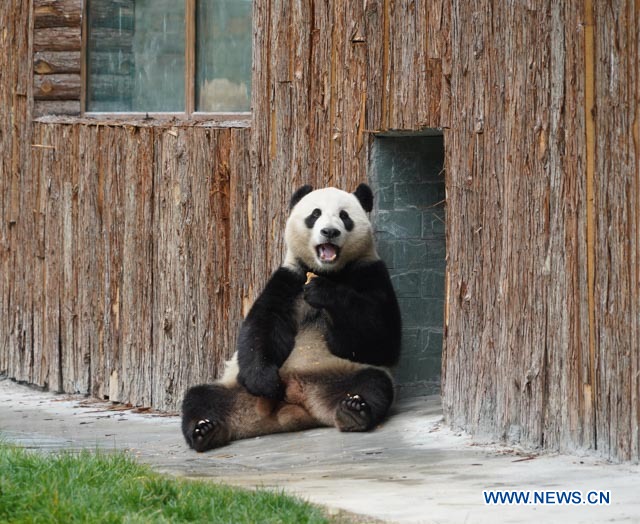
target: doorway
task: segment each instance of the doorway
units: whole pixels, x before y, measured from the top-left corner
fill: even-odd
[[[399,396],[412,396],[424,394],[435,394],[440,392],[443,337],[446,256],[445,223],[444,138],[440,132],[429,131],[418,135],[412,134],[377,135],[374,139],[370,159],[370,182],[375,194],[373,216],[374,229],[379,253],[389,269],[392,281],[398,297],[403,319],[403,343],[401,360],[396,372]]]

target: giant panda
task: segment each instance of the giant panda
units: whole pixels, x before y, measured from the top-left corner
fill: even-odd
[[[352,194],[335,188],[314,189],[306,184],[293,194],[285,230],[286,253],[283,264],[272,275],[241,325],[236,352],[228,363],[222,377],[212,384],[194,386],[186,392],[182,407],[182,430],[187,444],[198,452],[224,445],[233,440],[280,432],[296,431],[321,426],[333,426],[351,432],[371,430],[386,417],[394,397],[394,386],[390,371],[399,360],[401,340],[401,315],[387,269],[376,252],[369,215],[373,205],[373,195],[369,186],[361,183]]]

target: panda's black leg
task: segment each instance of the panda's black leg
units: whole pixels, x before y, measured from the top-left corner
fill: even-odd
[[[394,396],[393,383],[387,372],[371,367],[347,371],[343,370],[325,371],[318,373],[295,373],[295,380],[284,380],[289,384],[298,382],[301,386],[301,393],[287,391],[287,397],[290,402],[300,404],[322,424],[335,426],[342,431],[368,431],[384,420],[392,403]]]
[[[182,403],[182,429],[187,445],[200,452],[227,444],[231,437],[229,423],[229,418],[234,402],[235,392],[231,389],[217,384],[196,386],[188,390]]]
[[[342,431],[368,431],[384,420],[392,403],[394,395],[393,383],[388,375],[382,371],[371,367],[357,372],[351,378],[348,390],[340,399],[335,408],[335,426]]]

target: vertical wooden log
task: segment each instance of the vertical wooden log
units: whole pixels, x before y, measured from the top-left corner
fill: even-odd
[[[553,449],[595,449],[588,351],[589,328],[588,324],[586,274],[586,208],[584,132],[584,51],[582,30],[572,31],[571,27],[582,27],[582,6],[577,3],[563,7],[553,4],[551,8],[551,33],[550,49],[556,51],[549,58],[550,121],[548,127],[540,127],[538,133],[541,152],[548,153],[550,172],[550,185],[548,195],[549,232],[544,274],[550,276],[550,288],[547,310],[546,367],[544,409],[543,446]]]
[[[335,80],[338,86],[342,87],[339,98],[343,111],[336,130],[341,135],[335,138],[336,143],[341,143],[339,164],[334,167],[336,180],[340,180],[339,186],[347,190],[354,190],[358,183],[366,180],[366,169],[367,149],[369,136],[365,133],[366,119],[365,111],[366,101],[367,61],[364,15],[364,3],[354,2],[340,13],[344,26],[339,33],[342,38],[339,44],[339,62],[344,65],[341,72]]]
[[[33,129],[31,124],[32,96],[31,78],[33,71],[30,61],[31,45],[30,33],[32,24],[31,15],[31,0],[23,3],[15,2],[6,3],[0,13],[0,24],[4,48],[11,50],[0,55],[0,66],[3,72],[0,78],[0,160],[0,198],[4,198],[2,206],[4,223],[0,228],[0,245],[5,251],[0,257],[0,269],[4,261],[7,272],[3,293],[8,315],[0,321],[0,353],[5,351],[4,368],[10,375],[25,380],[29,380],[31,351],[30,340],[32,316],[30,277],[28,273],[31,225],[28,208],[24,207],[32,196],[30,167],[31,155],[30,147]]]
[[[64,158],[62,141],[55,132],[55,128],[43,128],[42,145],[50,147],[48,162],[43,163],[39,181],[40,185],[40,212],[43,218],[44,271],[43,276],[43,341],[42,355],[46,386],[53,391],[63,391],[61,352],[61,297],[63,281],[62,276],[62,239],[60,159]]]
[[[31,183],[29,188],[25,193],[25,199],[32,210],[30,220],[24,220],[23,227],[28,224],[31,232],[31,238],[28,242],[29,248],[21,250],[20,254],[24,257],[25,265],[28,256],[32,256],[33,279],[38,285],[32,286],[30,295],[31,323],[30,336],[26,346],[30,348],[31,371],[29,381],[40,386],[45,386],[48,380],[48,368],[44,352],[44,297],[45,245],[44,238],[45,217],[41,210],[44,205],[42,201],[44,185],[41,181],[42,174],[49,171],[49,164],[55,153],[52,144],[45,144],[43,139],[44,131],[43,126],[37,126],[33,134],[32,168],[30,173]],[[14,275],[18,278],[21,274],[17,265],[14,270]],[[28,303],[24,298],[21,307]]]
[[[87,393],[85,365],[81,349],[77,344],[78,310],[78,263],[83,255],[77,248],[78,229],[79,151],[78,131],[77,127],[65,126],[58,135],[62,138],[57,152],[61,167],[56,175],[60,178],[61,189],[60,199],[61,227],[61,262],[62,268],[60,296],[60,353],[61,385],[62,391],[74,393]]]
[[[101,240],[103,247],[104,264],[103,285],[101,292],[101,309],[103,326],[100,355],[96,364],[104,369],[104,382],[101,397],[107,397],[113,401],[122,401],[120,385],[122,374],[121,364],[122,342],[122,291],[123,235],[124,231],[123,208],[125,171],[128,152],[122,141],[122,132],[121,128],[105,127],[100,130],[98,138],[101,149],[105,153],[100,156],[98,170],[98,197],[102,202],[102,217]]]
[[[153,295],[154,273],[153,246],[153,206],[154,130],[150,128],[125,127],[120,134],[124,163],[122,197],[124,228],[123,232],[122,259],[121,348],[117,397],[132,404],[148,406],[152,405],[153,360],[156,353],[153,344]]]
[[[99,164],[96,160],[95,152],[100,150],[99,127],[84,125],[79,128],[79,157],[80,173],[78,187],[78,251],[83,254],[78,266],[78,327],[77,344],[82,356],[82,360],[85,365],[84,374],[88,392],[95,397],[102,398],[107,395],[108,388],[105,384],[103,345],[104,335],[102,288],[104,280],[104,248],[101,238],[103,223],[104,202],[102,188],[104,181]]]
[[[229,357],[235,349],[240,323],[248,311],[252,303],[254,295],[254,285],[253,269],[254,261],[260,257],[260,249],[254,241],[252,192],[249,150],[249,134],[243,130],[232,130],[231,135],[231,155],[229,161],[231,168],[229,186],[229,205],[230,213],[228,262],[229,286],[229,340],[224,357]]]
[[[594,52],[594,93],[597,112],[595,118],[595,168],[593,181],[595,221],[594,237],[594,274],[595,338],[597,368],[596,383],[597,387],[596,422],[597,447],[605,455],[620,460],[638,459],[639,417],[640,410],[638,401],[639,383],[638,362],[640,354],[639,329],[639,283],[638,216],[640,212],[638,149],[638,61],[639,23],[637,6],[632,2],[621,0],[609,6],[587,2],[593,9],[594,49],[585,52]]]
[[[366,45],[367,74],[366,105],[366,125],[365,129],[369,132],[374,132],[383,129],[383,105],[385,98],[385,79],[384,75],[385,69],[386,35],[384,30],[386,17],[384,0],[375,0],[367,2],[365,13],[364,26]]]

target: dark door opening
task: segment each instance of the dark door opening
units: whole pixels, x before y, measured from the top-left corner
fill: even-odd
[[[443,337],[446,254],[445,225],[444,140],[441,134],[430,133],[418,135],[377,136],[373,142],[370,166],[370,181],[376,195],[373,220],[379,254],[387,264],[400,304],[403,320],[403,344],[401,361],[395,373],[400,396],[440,393]]]

